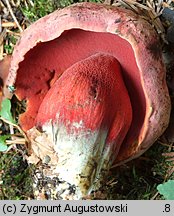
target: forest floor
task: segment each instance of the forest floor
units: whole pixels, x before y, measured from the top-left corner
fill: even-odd
[[[169,180],[169,179],[174,180],[174,148],[173,141],[174,134],[172,128],[169,137],[172,139],[167,139],[165,135],[159,138],[155,144],[150,149],[137,159],[134,160],[117,168],[111,169],[106,186],[106,190],[108,195],[108,199],[115,199],[138,200],[163,199],[163,197],[157,192],[157,186]],[[21,32],[36,20],[54,11],[80,1],[68,0],[0,0],[0,61],[7,55],[11,55],[16,42],[20,37]],[[0,200],[7,199],[21,200],[22,199],[33,199],[32,183],[33,167],[28,165],[23,156],[24,152],[26,151],[24,146],[19,144],[15,144],[7,152],[0,152]],[[141,5],[149,7],[152,2],[158,3],[158,1],[135,1],[131,0],[121,1],[113,1],[107,0],[101,3],[112,4],[122,4],[126,7],[131,7],[132,10],[137,10]],[[8,124],[0,120],[0,134],[2,135],[10,133]],[[12,112],[14,116],[18,116],[20,112],[16,105],[16,99],[12,98]],[[167,7],[173,8],[173,4],[172,1],[160,1],[161,3],[160,8]],[[152,19],[156,12],[160,12],[157,3],[154,7],[155,12],[150,15]],[[168,28],[165,25],[163,31],[160,36],[163,40]],[[157,21],[154,25],[157,31],[161,28]],[[174,74],[168,73],[169,85],[173,75]],[[170,91],[171,101],[173,98],[173,91],[171,87]],[[92,0],[90,1],[100,3],[100,0]],[[170,160],[165,156],[169,156]]]

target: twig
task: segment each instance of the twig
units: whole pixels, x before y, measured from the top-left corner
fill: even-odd
[[[172,0],[168,0],[167,3],[169,5],[174,1]]]
[[[171,146],[171,144],[166,144],[165,142],[158,140],[158,143],[162,145],[163,146],[169,147],[170,148],[174,148],[174,146]],[[166,140],[166,142],[167,142],[167,141]]]
[[[149,200],[156,200],[154,199],[158,196],[159,192],[156,192],[152,198]]]
[[[25,8],[28,10],[29,8],[27,1],[24,1]]]
[[[12,31],[8,29],[6,29],[6,32],[17,37],[20,37],[21,33]]]
[[[4,59],[3,58],[3,57],[4,51],[3,53],[4,48],[4,44],[3,44],[5,36],[6,36],[6,28],[4,28],[4,29],[0,34],[0,60]]]
[[[134,5],[140,8],[147,10],[151,10],[149,7],[135,1],[131,0],[125,0],[123,1],[130,5],[132,5],[130,6]]]
[[[2,117],[0,117],[1,120],[6,123],[13,126],[17,129],[19,130],[19,131],[24,137],[27,142],[29,142],[28,138],[21,128],[19,128],[21,127],[7,120]]]
[[[6,4],[11,15],[16,24],[20,31],[21,32],[23,32],[23,30],[20,25],[17,19],[14,14],[10,4],[8,0],[5,0]]]
[[[13,144],[20,144],[25,145],[26,144],[26,140],[23,138],[18,139],[20,138],[12,140],[6,140],[6,144],[10,145]]]
[[[2,25],[1,14],[0,17],[0,34],[2,31]]]
[[[0,45],[3,43],[4,39],[6,36],[6,29],[4,29],[0,35]]]
[[[2,1],[0,1],[0,6],[4,8],[5,7]]]
[[[34,6],[34,4],[32,0],[28,0],[28,1],[33,8]]]
[[[12,135],[14,135],[14,129],[13,125],[9,125],[10,133]]]
[[[20,3],[20,0],[17,0],[16,4],[14,1],[15,0],[11,0],[11,2],[12,6],[17,7],[19,7]]]
[[[2,24],[2,27],[6,28],[11,27],[16,27],[16,23],[14,22],[2,22],[1,26]]]

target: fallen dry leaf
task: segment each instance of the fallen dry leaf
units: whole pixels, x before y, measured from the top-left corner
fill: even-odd
[[[3,98],[4,96],[4,98],[8,97],[8,98],[12,96],[12,94],[8,91],[8,87],[6,85],[6,79],[9,72],[9,68],[11,57],[11,56],[9,55],[5,56],[3,60],[0,61],[0,105]]]
[[[28,162],[31,163],[37,164],[41,159],[43,163],[55,165],[58,163],[58,159],[57,155],[54,150],[54,146],[52,140],[51,136],[50,138],[46,133],[43,133],[39,131],[34,127],[35,128],[30,129],[27,134],[31,142],[30,143],[30,155],[28,158]]]

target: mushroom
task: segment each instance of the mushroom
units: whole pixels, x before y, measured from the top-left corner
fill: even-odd
[[[52,175],[58,175],[61,181],[75,186],[75,192],[72,199],[79,199],[99,187],[101,180],[113,164],[118,165],[137,157],[150,147],[164,131],[168,125],[170,113],[170,100],[165,79],[165,70],[158,37],[152,26],[145,20],[131,11],[121,8],[92,3],[78,3],[53,13],[42,18],[33,24],[24,31],[20,40],[16,46],[13,53],[7,85],[15,85],[16,91],[15,93],[19,100],[26,100],[26,112],[20,116],[20,125],[30,139],[30,149],[31,155],[28,161],[37,163],[41,159],[43,163],[47,157]]]

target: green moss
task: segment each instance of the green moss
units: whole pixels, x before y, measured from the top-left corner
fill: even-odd
[[[166,175],[167,171],[170,167],[171,163],[167,162],[165,158],[162,155],[163,152],[167,152],[168,148],[162,145],[157,142],[146,152],[138,158],[126,164],[112,170],[111,171],[110,176],[108,180],[109,181],[113,179],[116,183],[116,184],[109,186],[107,190],[109,199],[115,199],[138,200],[148,200],[154,197],[156,199],[162,199],[161,195],[155,196],[157,193],[157,186],[164,182]]]
[[[27,7],[23,5],[22,7],[21,5],[21,9],[23,13],[28,19],[31,22],[33,22],[46,15],[54,11],[55,10],[55,6],[53,2],[54,1],[46,0],[35,0],[34,2],[34,6],[31,6]]]
[[[34,6],[31,6],[27,7],[23,5],[22,4],[21,9],[26,18],[30,21],[28,22],[33,22],[46,15],[54,11],[59,8],[63,8],[75,3],[82,2],[86,1],[84,0],[58,0],[60,1],[52,0],[35,0],[34,2]],[[103,1],[101,0],[88,0],[88,2],[93,2],[100,3]]]
[[[6,38],[6,44],[4,44],[4,52],[8,54],[12,54],[15,43],[16,45],[17,40],[13,35],[9,35],[9,33]]]
[[[5,199],[12,200],[21,200],[25,199],[32,198],[32,183],[30,169],[27,164],[24,160],[22,155],[20,154],[18,150],[16,151],[12,150],[7,153],[0,153],[0,159],[1,157],[0,164],[0,200],[7,200]]]

